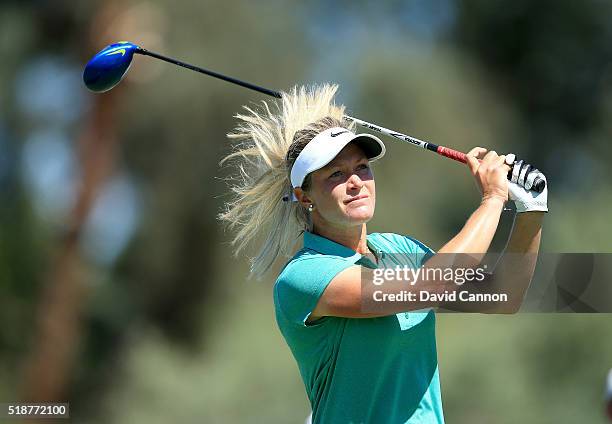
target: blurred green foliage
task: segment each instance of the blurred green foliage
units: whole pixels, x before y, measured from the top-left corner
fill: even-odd
[[[68,148],[78,154],[77,139],[96,95],[84,91],[79,75],[85,62],[100,47],[91,40],[149,42],[169,55],[275,89],[286,89],[297,83],[334,81],[341,84],[338,97],[353,115],[462,151],[478,145],[524,156],[546,173],[551,187],[542,248],[547,251],[609,252],[612,227],[608,221],[612,198],[609,112],[612,108],[610,4],[594,0],[584,2],[441,0],[389,1],[382,5],[361,1],[291,3],[207,0],[172,3],[151,0],[139,2],[4,1],[0,5],[0,279],[0,401],[13,401],[19,396],[24,357],[34,346],[37,305],[63,236],[68,212],[40,206],[40,191],[33,190],[26,164],[33,134],[54,129],[69,141]],[[135,78],[122,84],[117,116],[119,145],[113,173],[124,176],[141,198],[134,231],[112,260],[102,261],[84,241],[82,258],[88,294],[81,323],[82,333],[67,396],[78,422],[232,422],[301,423],[309,411],[297,367],[274,322],[271,294],[274,273],[263,283],[246,282],[248,258],[233,258],[229,235],[220,228],[215,218],[228,194],[218,162],[231,149],[226,137],[241,105],[261,100],[257,94],[138,56],[133,71]],[[548,423],[603,422],[602,394],[605,373],[612,365],[611,317],[604,315],[526,315],[507,317],[446,315],[438,317],[438,347],[445,412],[448,423]],[[375,165],[378,194],[377,213],[368,230],[409,234],[437,249],[457,232],[479,200],[466,168],[389,139],[386,160]],[[60,73],[35,73],[47,60],[69,70],[68,89],[56,89]],[[131,18],[113,28],[100,24],[101,15],[119,16],[129,11]],[[61,121],[48,112],[58,105],[77,116]],[[42,185],[53,198],[59,185]],[[112,235],[113,221],[103,230]]]

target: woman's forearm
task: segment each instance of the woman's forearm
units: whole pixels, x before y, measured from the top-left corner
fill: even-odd
[[[492,292],[509,294],[508,312],[516,312],[520,307],[534,274],[540,245],[543,212],[527,212],[517,214],[512,229],[509,239],[503,254],[493,269]]]
[[[456,290],[466,290],[472,293],[502,294],[507,296],[508,301],[503,303],[495,302],[484,303],[449,302],[439,305],[445,309],[464,312],[507,313],[514,313],[519,310],[534,273],[536,265],[541,236],[542,212],[517,213],[510,236],[503,254],[499,259],[488,279],[483,282],[468,282]],[[440,266],[435,260],[435,255],[427,264],[427,266]],[[448,290],[447,286],[443,286],[442,290]],[[466,262],[464,257],[460,262]],[[442,258],[437,262],[443,262]]]
[[[516,215],[513,227],[505,251],[507,253],[538,253],[540,244],[542,223],[544,212],[525,212]]]

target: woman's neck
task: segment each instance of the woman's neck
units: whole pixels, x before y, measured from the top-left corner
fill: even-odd
[[[360,226],[346,228],[338,228],[328,227],[322,228],[314,226],[313,232],[319,235],[351,249],[361,254],[365,254],[370,253],[367,244],[367,234],[366,225],[365,223]]]

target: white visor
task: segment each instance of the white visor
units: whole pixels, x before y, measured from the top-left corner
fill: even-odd
[[[332,161],[345,146],[351,142],[355,142],[363,150],[370,162],[381,158],[385,153],[385,147],[382,141],[378,138],[369,134],[356,134],[346,128],[338,127],[334,127],[321,132],[314,137],[304,148],[298,156],[291,169],[291,183],[293,188],[301,187],[306,176],[310,173],[322,168]],[[291,200],[298,201],[294,193]]]

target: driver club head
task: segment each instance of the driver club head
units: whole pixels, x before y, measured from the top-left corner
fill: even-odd
[[[96,54],[87,64],[83,74],[83,79],[86,86],[91,91],[100,93],[105,92],[113,88],[121,81],[128,70],[132,61],[134,53],[141,49],[137,45],[124,41],[109,45]]]

